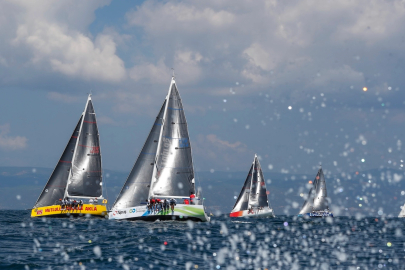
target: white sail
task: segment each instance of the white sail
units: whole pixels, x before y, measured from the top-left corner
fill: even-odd
[[[192,159],[191,146],[183,106],[174,78],[172,78],[168,94],[158,116],[139,157],[119,196],[108,218],[113,219],[146,220],[151,221],[169,219],[188,219],[198,221],[206,221],[210,219],[206,214],[199,192],[191,203],[190,197],[191,193],[195,193],[194,171]],[[171,199],[176,199],[177,203],[173,210],[163,209],[157,210],[153,205],[147,208],[146,201],[151,198],[160,200]],[[147,157],[142,155],[145,151],[149,154]]]
[[[150,192],[150,197],[156,196],[175,197],[188,197],[192,191],[195,194],[194,171],[192,159],[191,147],[186,120],[180,96],[173,77],[166,100],[166,104],[160,136]]]
[[[268,217],[275,216],[269,204],[267,195],[267,191],[265,181],[259,160],[256,154],[253,161],[248,174],[241,191],[233,208],[230,215],[232,217],[248,216],[261,217]]]
[[[402,207],[401,211],[398,217],[405,217],[405,203]]]
[[[314,180],[310,189],[307,197],[298,215],[307,215],[316,217],[327,216],[334,216],[329,210],[327,195],[326,184],[322,168],[320,168]]]
[[[328,209],[327,195],[325,178],[323,172],[321,167],[316,177],[315,192],[314,200],[313,205],[313,211],[319,211]]]

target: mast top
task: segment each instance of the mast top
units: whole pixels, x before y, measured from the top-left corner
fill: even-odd
[[[253,159],[253,164],[254,164],[257,158],[257,154],[255,152],[254,161]]]
[[[174,68],[170,68],[172,69],[172,80],[176,79],[175,78],[175,73]]]

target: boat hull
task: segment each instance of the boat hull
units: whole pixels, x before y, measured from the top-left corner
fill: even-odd
[[[333,217],[333,213],[331,212],[309,212],[311,213],[299,214],[298,217],[302,217],[307,216],[312,218],[327,217]]]
[[[261,210],[257,210],[253,211],[253,214],[251,211],[247,210],[232,212],[230,213],[230,217],[243,217],[262,218],[266,218],[275,217],[274,213],[272,209],[263,209]]]
[[[103,217],[107,215],[107,209],[105,205],[82,204],[84,205],[79,209],[71,209],[73,208],[62,209],[60,205],[55,205],[43,207],[36,208],[32,209],[31,213],[31,217],[60,217],[79,216],[83,216],[87,215]]]
[[[167,220],[189,220],[201,222],[206,222],[210,220],[210,219],[205,212],[203,205],[193,205],[177,204],[174,208],[174,212],[170,209],[166,210],[154,211],[148,210],[146,206],[140,206],[127,208],[117,209],[113,209],[109,214],[109,219],[118,220],[142,220],[146,221]]]

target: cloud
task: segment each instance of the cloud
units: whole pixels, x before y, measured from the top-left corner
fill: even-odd
[[[249,150],[245,144],[239,141],[234,142],[230,142],[225,140],[220,139],[217,135],[213,134],[205,135],[201,134],[196,136],[196,141],[192,140],[193,151],[199,158],[198,164],[215,164],[215,169],[219,169],[223,170],[226,168],[234,169],[238,169],[241,164],[241,160],[245,160],[248,155],[249,159],[253,156],[253,152]]]
[[[19,26],[17,30],[17,36],[12,43],[16,45],[24,45],[31,50],[32,56],[30,60],[30,64],[34,65],[44,63],[50,66],[52,71],[59,72],[70,77],[79,77],[88,80],[98,80],[115,82],[125,78],[126,73],[123,62],[119,57],[115,55],[116,49],[116,45],[110,36],[101,34],[97,36],[94,42],[89,38],[78,32],[66,33],[63,28],[56,24],[51,24],[48,22],[37,22],[33,24],[27,24]]]
[[[47,98],[51,100],[67,103],[74,103],[79,102],[79,98],[75,96],[71,96],[69,95],[56,92],[50,92],[47,94]]]
[[[226,148],[236,150],[240,150],[244,151],[243,148],[245,148],[245,145],[238,141],[234,143],[230,143],[230,142],[219,139],[215,134],[210,134],[206,136],[207,140],[212,143],[219,147],[224,148]]]
[[[13,137],[8,135],[10,131],[10,125],[8,124],[3,124],[5,125],[0,125],[0,148],[4,150],[11,150],[11,151],[24,149],[27,145],[27,138],[21,136],[17,136]]]
[[[237,81],[246,86],[237,93],[243,95],[269,90],[273,96],[287,96],[300,102],[305,93],[332,91],[340,90],[337,99],[344,100],[351,97],[350,83],[359,87],[377,72],[382,72],[386,80],[401,82],[391,73],[387,71],[384,51],[401,55],[401,27],[405,22],[405,8],[400,1],[395,1],[391,4],[379,1],[351,1],[347,0],[331,3],[309,0],[288,2],[276,1],[266,1],[248,2],[241,0],[160,2],[162,1],[146,1],[135,10],[128,12],[126,16],[129,26],[143,30],[144,42],[141,46],[147,46],[152,55],[135,64],[131,70],[131,77],[136,81],[140,79],[151,82],[161,80],[156,74],[167,74],[170,67],[185,68],[178,74],[191,79],[186,83],[194,87],[194,91],[203,91],[209,94],[226,94],[228,89]],[[377,81],[373,79],[368,84],[371,88]],[[338,88],[338,83],[343,83],[344,87]],[[206,84],[205,89],[196,85]]]
[[[175,65],[173,67],[177,78],[177,74],[181,79],[183,85],[191,83],[195,83],[199,78],[202,72],[199,63],[204,60],[200,53],[188,50],[176,51],[174,58]],[[170,78],[172,74],[172,68],[165,64],[165,59],[163,58],[158,61],[156,65],[152,63],[142,63],[135,66],[130,70],[130,77],[135,81],[139,81],[143,79],[147,79],[149,81],[153,81],[159,84],[167,84],[168,78]]]
[[[19,74],[21,68],[38,72],[43,76],[48,73],[53,74],[60,74],[68,78],[89,81],[99,81],[116,83],[126,78],[126,72],[123,61],[116,54],[117,45],[114,40],[115,36],[109,31],[97,34],[94,38],[89,34],[87,28],[94,19],[94,10],[105,5],[110,1],[76,1],[72,2],[66,1],[43,1],[39,3],[34,3],[30,1],[3,1],[0,5],[0,23],[7,22],[7,29],[0,31],[0,36],[5,41],[0,47],[0,65],[7,66],[10,73],[16,75],[10,70],[16,70]]]

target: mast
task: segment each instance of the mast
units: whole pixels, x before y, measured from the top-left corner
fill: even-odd
[[[258,204],[258,198],[257,189],[258,185],[257,176],[257,158],[256,153],[255,155],[252,166],[253,166],[252,174],[250,182],[250,188],[248,205],[251,206],[257,206]]]

